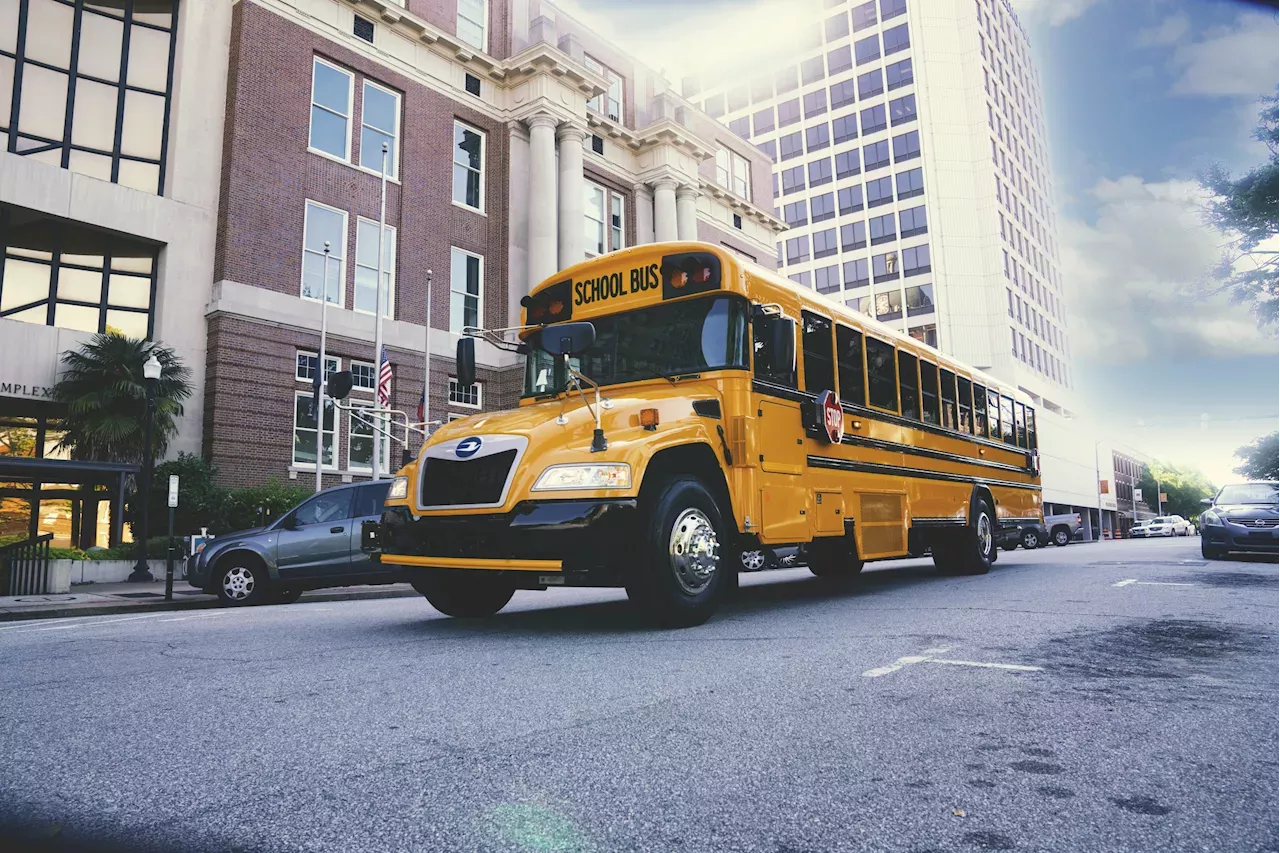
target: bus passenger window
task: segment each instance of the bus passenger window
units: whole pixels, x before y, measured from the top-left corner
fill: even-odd
[[[866,406],[862,333],[842,325],[837,325],[836,330],[838,368],[839,372],[839,393],[841,401],[860,406]]]
[[[957,377],[958,391],[959,413],[959,429],[962,433],[971,434],[973,425],[972,386],[970,380],[962,377]]]
[[[895,363],[895,347],[890,343],[867,337],[866,343],[869,402],[871,406],[896,413],[898,412],[898,387]]]
[[[920,420],[919,405],[919,379],[917,371],[917,357],[904,351],[900,351],[898,357],[899,382],[903,416],[915,420]]]
[[[759,380],[792,388],[796,387],[796,372],[794,362],[789,369],[771,370],[767,366],[773,361],[769,331],[771,317],[762,314],[755,317],[752,324],[754,347],[754,376]]]
[[[942,410],[942,424],[945,428],[953,430],[957,429],[956,399],[956,377],[953,372],[945,369],[940,371]]]
[[[988,434],[991,439],[999,441],[1001,437],[1000,425],[999,394],[995,389],[988,389],[987,395],[988,405],[987,422],[988,420]]]
[[[1016,440],[1017,446],[1025,449],[1028,447],[1027,440],[1026,412],[1024,404],[1017,402],[1014,410],[1016,433]]]
[[[938,371],[936,365],[922,360],[920,364],[921,388],[923,407],[923,418],[924,422],[936,425],[940,424],[938,392]]]
[[[1000,419],[1001,440],[1005,443],[1016,447],[1013,417],[1013,401],[1011,397],[1001,395],[999,400],[1001,420]]]
[[[804,390],[815,394],[825,390],[836,391],[836,384],[832,332],[830,320],[808,312],[802,312],[802,338],[804,385]]]
[[[1036,427],[1036,422],[1034,409],[1027,407],[1026,412],[1028,440],[1028,449],[1034,452],[1038,450]]]
[[[981,437],[987,437],[987,413],[986,408],[987,388],[974,382],[973,386],[974,418],[974,434]]]

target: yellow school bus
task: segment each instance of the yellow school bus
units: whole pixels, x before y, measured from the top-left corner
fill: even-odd
[[[931,552],[937,568],[945,574],[982,574],[995,562],[1001,530],[1042,521],[1035,415],[1025,395],[913,339],[708,243],[664,243],[635,247],[577,264],[541,283],[523,301],[523,326],[510,330],[468,330],[458,345],[459,382],[473,380],[475,337],[522,352],[526,365],[520,408],[468,417],[442,426],[392,484],[382,519],[370,533],[385,563],[398,565],[436,608],[453,616],[487,616],[504,607],[515,590],[568,586],[617,586],[663,625],[684,626],[703,623],[737,581],[743,551],[803,544],[810,570],[823,578],[850,578],[867,562]]]

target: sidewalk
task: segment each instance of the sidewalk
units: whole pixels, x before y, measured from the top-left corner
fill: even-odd
[[[222,606],[216,596],[206,594],[189,586],[185,581],[175,581],[172,601],[164,600],[164,581],[137,583],[97,583],[72,586],[70,594],[60,594],[0,597],[0,622],[61,617],[105,615],[118,613],[202,609]],[[311,591],[303,594],[299,603],[407,597],[418,596],[409,584],[386,585],[343,587]]]

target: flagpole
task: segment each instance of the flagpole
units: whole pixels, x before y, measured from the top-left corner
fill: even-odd
[[[423,405],[423,442],[425,443],[430,433],[428,423],[430,419],[429,401],[430,381],[431,353],[430,346],[431,334],[432,272],[429,268],[426,272],[426,297],[425,320]]]
[[[326,240],[324,244],[324,258],[322,288],[321,327],[316,381],[319,387],[318,401],[315,414],[317,423],[315,490],[318,494],[322,489],[323,429],[323,414],[325,406],[324,392],[327,339],[327,292],[330,251],[330,242]]]
[[[388,144],[385,140],[382,144],[381,185],[377,271],[375,310],[375,327],[374,360],[376,365],[375,396],[375,406],[382,408],[380,398],[383,342],[383,312],[384,240],[386,224],[386,201]],[[374,430],[373,480],[380,480],[382,475],[381,468],[384,438],[379,430]],[[386,424],[384,416],[379,412],[378,419],[380,424]]]

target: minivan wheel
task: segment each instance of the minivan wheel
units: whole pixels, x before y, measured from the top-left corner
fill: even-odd
[[[1070,536],[1068,531],[1064,528],[1056,528],[1053,534],[1053,541],[1056,546],[1062,547],[1068,545],[1070,541]]]
[[[513,597],[515,589],[511,583],[494,577],[462,571],[445,569],[417,572],[410,581],[415,590],[424,596],[433,607],[445,615],[457,618],[481,618],[491,616],[500,611]]]
[[[261,562],[247,555],[231,554],[219,562],[215,576],[215,589],[220,600],[225,604],[233,606],[258,605],[269,598],[269,581],[265,567]]]

